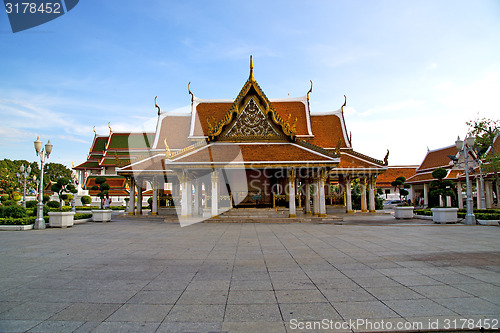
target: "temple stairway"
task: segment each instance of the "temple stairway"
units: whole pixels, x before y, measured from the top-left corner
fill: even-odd
[[[289,213],[287,208],[234,208],[221,214],[217,217],[208,219],[203,222],[234,223],[333,223],[341,221],[343,220],[336,216],[330,215],[326,217],[315,217],[308,214],[306,215],[301,211],[297,211],[297,218],[288,218]]]

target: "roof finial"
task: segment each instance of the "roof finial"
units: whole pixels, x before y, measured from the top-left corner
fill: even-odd
[[[157,100],[157,96],[155,96],[155,106],[158,110],[158,115],[160,115],[161,111],[160,107],[158,106],[156,100]]]
[[[310,84],[311,84],[309,91],[307,93],[307,98],[309,101],[309,95],[313,90],[313,82],[314,81],[310,80]]]
[[[387,152],[384,158],[384,165],[386,166],[388,165],[389,149],[387,149]]]
[[[342,114],[344,112],[343,109],[346,105],[346,95],[344,95],[345,100],[344,103],[341,108]]]
[[[95,131],[95,127],[94,125],[93,130],[94,132],[97,137],[96,129]]]
[[[194,96],[190,89],[190,83],[192,82],[189,82],[188,85],[188,91],[191,96],[191,102],[193,102]]]
[[[253,81],[255,80],[253,74],[253,57],[254,56],[250,55],[250,74],[249,79]]]
[[[108,127],[110,130],[110,134],[112,132],[111,125],[110,127],[110,122],[108,122]]]

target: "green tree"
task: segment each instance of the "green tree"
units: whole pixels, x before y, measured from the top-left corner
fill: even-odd
[[[44,178],[47,176],[51,181],[55,181],[63,177],[70,179],[72,174],[71,170],[64,165],[57,163],[47,163],[45,166],[44,174]]]
[[[469,134],[474,135],[476,139],[475,145],[477,148],[478,155],[483,158],[483,170],[489,173],[493,172],[495,179],[495,187],[498,201],[500,190],[500,182],[498,173],[500,169],[500,152],[495,151],[494,142],[496,136],[500,134],[500,120],[495,120],[487,118],[478,118],[465,123],[469,126]],[[484,155],[491,146],[491,150],[485,157]]]
[[[101,209],[105,208],[104,207],[104,198],[108,195],[110,187],[106,182],[106,178],[101,176],[95,178],[95,182],[97,185],[92,186],[91,190],[96,191],[101,191],[96,195],[100,198],[101,202]]]
[[[445,206],[446,197],[450,196],[450,197],[454,196],[454,184],[452,180],[443,179],[448,175],[448,171],[443,168],[436,168],[432,173],[433,178],[435,178],[438,180],[434,180],[429,184],[432,189],[429,194],[434,197],[442,197],[444,202],[440,202],[440,206]]]
[[[56,183],[51,186],[51,191],[56,192],[58,195],[60,203],[60,209],[62,210],[63,201],[65,197],[64,193],[76,193],[77,191],[75,187],[72,183],[70,183],[69,179],[65,177],[62,177],[58,179]]]
[[[402,197],[405,197],[405,201],[407,200],[407,196],[409,193],[410,192],[406,189],[410,188],[410,185],[406,184],[405,185],[406,179],[406,178],[402,176],[400,176],[395,179],[395,180],[391,182],[391,186],[393,186],[397,189],[399,193],[400,201],[403,201]]]

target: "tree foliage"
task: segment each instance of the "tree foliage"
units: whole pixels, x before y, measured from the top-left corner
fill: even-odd
[[[104,198],[108,195],[110,187],[106,182],[106,178],[101,176],[95,178],[95,182],[97,185],[92,186],[91,190],[96,191],[101,191],[96,195],[100,198],[101,202],[101,209],[105,208],[104,207]]]
[[[443,198],[450,196],[450,197],[454,196],[454,182],[448,179],[443,179],[448,175],[448,171],[443,168],[436,168],[432,173],[433,178],[435,178],[438,180],[433,180],[430,184],[431,189],[430,194],[431,196],[436,197],[442,196]]]
[[[473,135],[476,137],[475,146],[477,149],[478,155],[481,156],[485,153],[492,144],[495,137],[500,131],[500,120],[495,120],[487,118],[477,118],[466,123],[469,128],[469,135]]]
[[[403,201],[402,197],[405,197],[405,200],[407,200],[407,196],[409,193],[409,191],[405,189],[410,188],[410,185],[406,184],[405,185],[406,179],[404,176],[400,176],[395,179],[395,180],[391,182],[391,186],[393,186],[397,189],[399,193],[400,201]]]
[[[51,186],[51,191],[56,192],[58,195],[60,203],[60,208],[62,211],[62,205],[64,198],[65,200],[64,193],[76,193],[77,191],[75,187],[70,181],[67,177],[62,177],[58,179],[56,183]]]

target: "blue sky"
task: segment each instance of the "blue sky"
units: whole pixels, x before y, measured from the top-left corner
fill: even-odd
[[[32,142],[39,136],[44,143],[49,139],[55,145],[50,160],[68,165],[84,162],[93,137],[93,125],[99,133],[108,133],[108,121],[115,131],[153,129],[156,122],[155,95],[162,110],[186,110],[190,103],[186,85],[191,81],[191,90],[199,98],[235,98],[248,76],[250,53],[254,56],[254,76],[269,98],[305,96],[312,79],[311,112],[338,110],[347,94],[346,123],[352,137],[355,150],[379,159],[390,149],[390,164],[420,164],[428,148],[433,149],[452,144],[458,135],[465,136],[465,122],[478,116],[500,118],[500,1],[184,1],[82,0],[73,10],[59,18],[40,26],[13,34],[4,11],[0,15],[0,158],[36,160]]]

